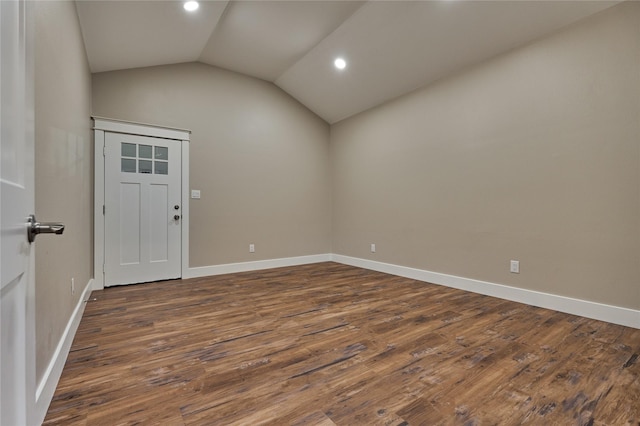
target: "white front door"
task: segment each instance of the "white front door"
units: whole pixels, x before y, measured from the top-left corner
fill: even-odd
[[[107,132],[105,138],[105,254],[104,280],[105,286],[147,282],[181,277],[181,234],[182,230],[181,185],[181,142],[175,140]]]
[[[1,153],[0,220],[1,228],[0,337],[0,425],[23,425],[32,422],[29,417],[35,406],[35,304],[32,247],[27,240],[26,219],[34,211],[34,151],[32,44],[31,15],[29,2],[15,1],[0,1],[0,101]]]

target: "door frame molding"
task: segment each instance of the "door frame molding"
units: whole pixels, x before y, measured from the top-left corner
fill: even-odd
[[[104,242],[105,223],[103,209],[105,202],[105,168],[104,161],[105,133],[120,133],[176,140],[181,142],[181,202],[182,206],[181,235],[181,277],[188,277],[189,261],[189,147],[191,131],[182,129],[139,123],[96,116],[92,116],[94,136],[94,271],[93,290],[102,290],[104,286]]]

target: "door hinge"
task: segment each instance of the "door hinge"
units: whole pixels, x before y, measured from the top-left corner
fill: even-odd
[[[105,265],[103,262],[103,266],[102,271],[104,275],[105,272]]]
[[[103,210],[102,208],[103,212],[103,217],[106,213],[106,208],[104,204],[103,206]]]
[[[103,156],[106,156],[106,146],[107,145],[103,146]]]

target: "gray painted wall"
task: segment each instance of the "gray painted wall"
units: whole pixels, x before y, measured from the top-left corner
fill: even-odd
[[[626,2],[544,39],[505,54],[394,101],[331,126],[333,180],[333,253],[341,254],[635,309],[640,309],[640,81],[640,2]],[[520,260],[521,274],[509,274],[509,260]],[[370,253],[370,243],[377,243],[377,254]]]
[[[35,56],[35,205],[37,218],[42,221],[60,221],[66,224],[64,235],[39,237],[35,245],[36,317],[36,380],[40,382],[83,290],[93,275],[93,207],[93,147],[90,118],[91,110],[91,78],[74,3],[66,1],[37,1],[35,5],[36,23]],[[75,295],[71,291],[71,278],[75,281]]]
[[[199,63],[181,64],[93,74],[93,113],[100,116],[188,129],[192,131],[190,147],[190,186],[201,191],[201,199],[190,202],[190,266],[195,267],[259,260],[329,253],[331,249],[331,204],[328,124],[271,83]],[[250,243],[255,244],[256,253],[248,253]]]

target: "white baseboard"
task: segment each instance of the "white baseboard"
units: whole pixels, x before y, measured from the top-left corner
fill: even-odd
[[[84,311],[86,302],[90,296],[93,286],[93,278],[86,285],[76,306],[59,341],[55,351],[40,382],[38,383],[36,391],[36,408],[35,419],[37,424],[41,424],[45,417],[49,406],[60,378],[74,338]]]
[[[182,279],[193,278],[233,273],[253,271],[266,269],[293,266],[331,261],[332,254],[320,254],[314,255],[294,257],[245,262],[199,267],[188,268],[187,274]]]
[[[466,278],[375,261],[341,255],[333,254],[331,259],[336,262],[422,281],[490,296],[585,317],[640,329],[640,310],[636,310],[546,293]]]

